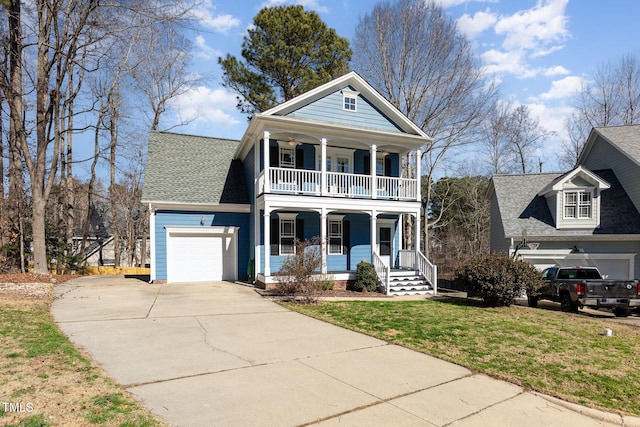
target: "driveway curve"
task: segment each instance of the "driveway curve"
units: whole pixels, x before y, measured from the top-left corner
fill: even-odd
[[[51,308],[54,319],[72,342],[84,350],[115,380],[160,418],[174,426],[294,426],[298,425],[437,426],[501,426],[508,425],[529,426],[552,425],[608,426],[623,425],[620,416],[590,410],[525,391],[518,386],[473,373],[465,368],[292,312],[258,295],[251,287],[224,282],[170,284],[151,284],[122,277],[82,277],[57,286],[56,299]]]

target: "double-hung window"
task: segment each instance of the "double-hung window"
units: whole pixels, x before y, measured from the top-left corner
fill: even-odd
[[[328,255],[343,255],[343,221],[342,216],[329,216],[328,219]]]
[[[592,196],[590,192],[586,191],[570,191],[564,193],[564,217],[567,219],[592,219]]]
[[[279,254],[284,255],[291,255],[295,253],[295,247],[294,243],[295,237],[295,219],[291,218],[280,218],[279,224],[280,230]]]

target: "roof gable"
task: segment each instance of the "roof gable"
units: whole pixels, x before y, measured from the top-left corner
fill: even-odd
[[[580,187],[591,186],[601,190],[610,188],[610,184],[592,172],[580,166],[567,173],[557,178],[550,183],[538,193],[538,196],[545,196],[553,192],[557,192],[569,187]]]
[[[234,158],[234,154],[240,142],[236,140],[231,140],[161,132],[151,132],[149,139],[148,154],[142,198],[146,202],[162,202],[192,204],[248,204],[249,202],[241,161]]]
[[[362,93],[356,91],[350,86],[336,89],[337,90],[298,108],[288,113],[287,116],[304,119],[325,121],[334,123],[395,132],[403,132],[403,130],[386,115],[366,98]],[[355,111],[346,111],[343,106],[344,94],[356,98],[356,107]]]
[[[488,196],[496,199],[500,217],[506,238],[517,237],[521,236],[522,231],[526,229],[529,236],[554,238],[590,235],[625,234],[640,234],[640,214],[635,208],[613,171],[609,170],[588,171],[610,185],[609,191],[603,191],[601,197],[600,226],[595,229],[586,230],[572,229],[556,229],[556,225],[545,197],[541,194],[545,188],[551,188],[554,184],[563,180],[569,174],[495,175],[492,179]]]
[[[640,165],[640,125],[628,125],[626,126],[598,127],[592,129],[578,160],[578,164],[585,164],[595,144],[599,141],[603,141],[622,153],[637,164]]]
[[[258,116],[289,116],[313,119],[357,126],[362,125],[366,127],[366,114],[376,113],[378,126],[387,127],[382,130],[398,131],[429,138],[424,132],[356,73],[352,71],[344,75],[260,114]],[[315,114],[312,109],[335,104],[337,112],[349,114],[342,110],[342,96],[340,92],[345,89],[358,92],[358,102],[364,109],[362,114],[355,114],[356,120],[350,120],[346,118],[339,119],[325,114]],[[336,105],[338,95],[341,103]]]

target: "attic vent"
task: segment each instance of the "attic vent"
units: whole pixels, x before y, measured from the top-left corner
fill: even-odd
[[[359,92],[354,91],[345,89],[342,90],[343,100],[343,110],[346,111],[357,112],[357,100]]]

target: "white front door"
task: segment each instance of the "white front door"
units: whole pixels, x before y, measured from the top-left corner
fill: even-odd
[[[391,256],[393,252],[393,227],[391,224],[379,223],[377,226],[377,253],[387,266],[391,266]]]

